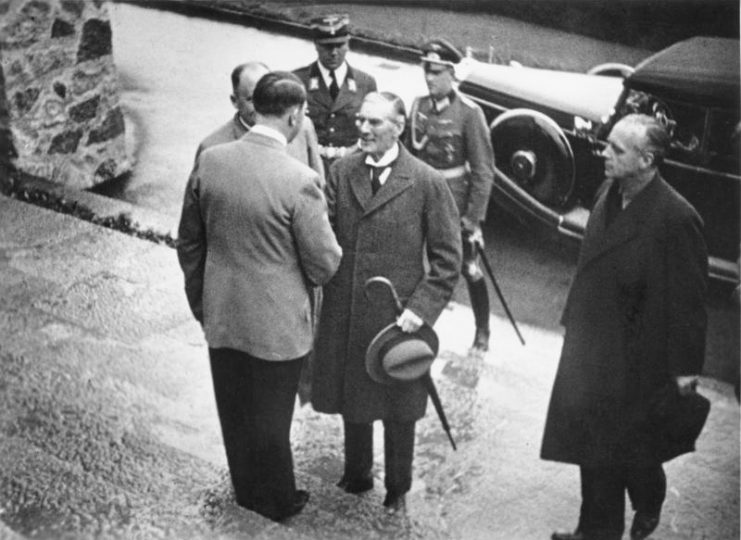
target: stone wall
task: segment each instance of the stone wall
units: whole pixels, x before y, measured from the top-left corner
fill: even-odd
[[[100,0],[0,0],[0,171],[4,160],[20,171],[70,187],[87,188],[118,176],[130,169],[124,138],[124,119],[119,104],[116,72],[112,55],[111,28],[106,3]]]

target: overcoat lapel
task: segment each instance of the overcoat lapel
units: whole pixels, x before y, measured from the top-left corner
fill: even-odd
[[[583,241],[582,254],[578,270],[622,245],[628,242],[638,235],[643,224],[650,214],[660,193],[661,183],[657,175],[635,198],[627,207],[618,214],[610,225],[606,227],[606,203],[609,186],[603,192],[593,210],[592,223]]]
[[[365,217],[396,197],[412,185],[412,180],[410,174],[405,170],[397,170],[402,167],[392,167],[390,175],[386,182],[371,199],[365,210]]]
[[[392,166],[388,179],[374,196],[372,193],[368,168],[363,161],[359,161],[350,180],[350,187],[356,199],[363,209],[365,217],[393,199],[412,185],[412,180],[409,167],[409,158],[404,149],[400,147],[400,154]]]
[[[359,159],[357,164],[353,170],[350,179],[350,187],[353,194],[363,210],[366,211],[373,196],[371,188],[368,167]]]

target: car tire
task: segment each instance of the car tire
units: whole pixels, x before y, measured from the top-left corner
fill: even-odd
[[[574,158],[572,149],[564,133],[552,119],[540,112],[526,109],[512,109],[498,116],[490,125],[490,135],[498,170],[536,201],[541,204],[553,209],[564,209],[569,206],[575,183]]]

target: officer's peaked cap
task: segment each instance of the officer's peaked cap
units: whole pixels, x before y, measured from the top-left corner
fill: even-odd
[[[311,26],[314,41],[318,43],[341,43],[346,41],[350,38],[349,16],[345,14],[331,14],[315,18],[311,20]]]
[[[421,59],[422,63],[431,63],[453,67],[462,60],[463,56],[449,41],[441,38],[430,41],[423,46]]]

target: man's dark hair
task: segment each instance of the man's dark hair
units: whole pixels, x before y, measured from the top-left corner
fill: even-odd
[[[244,70],[248,68],[261,67],[268,71],[270,70],[267,65],[261,62],[247,62],[238,65],[233,69],[231,73],[231,77],[232,89],[236,90],[239,85],[242,74]]]
[[[264,116],[282,116],[290,108],[302,105],[306,100],[306,92],[300,79],[291,72],[275,71],[263,76],[258,82],[253,93],[253,102],[256,112]]]

